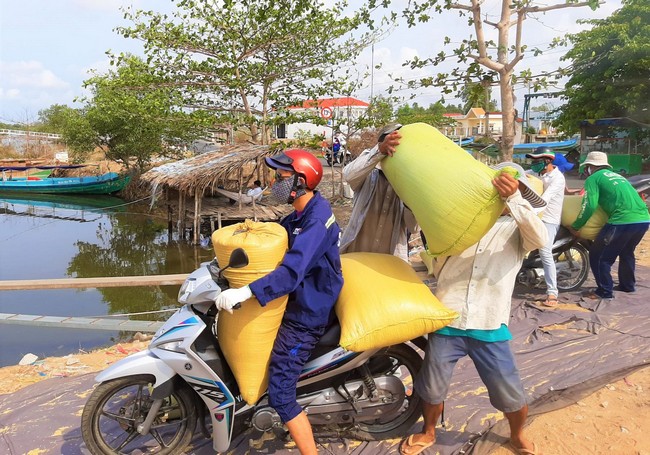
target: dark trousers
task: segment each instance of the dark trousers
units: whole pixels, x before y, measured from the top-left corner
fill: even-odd
[[[312,351],[323,333],[325,329],[309,329],[295,326],[289,323],[283,322],[280,327],[272,350],[269,368],[269,384],[268,389],[269,405],[277,411],[283,423],[290,421],[301,413],[302,409],[296,399],[296,391],[297,383],[303,367],[309,358]]]
[[[618,225],[607,224],[602,228],[590,249],[590,266],[597,285],[596,294],[603,298],[613,298],[613,280],[611,274],[611,268],[618,257],[619,260],[618,276],[619,280],[619,289],[626,292],[633,292],[635,288],[635,257],[634,252],[636,247],[641,241],[649,227],[649,223]]]

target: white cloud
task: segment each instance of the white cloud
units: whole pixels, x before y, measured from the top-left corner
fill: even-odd
[[[15,87],[20,87],[46,89],[63,89],[69,86],[69,84],[56,76],[51,70],[44,68],[40,62],[34,61],[19,61],[15,62],[0,62],[0,72],[2,75],[2,81],[3,89],[10,90]]]

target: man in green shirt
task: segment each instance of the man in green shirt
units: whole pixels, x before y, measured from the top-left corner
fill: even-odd
[[[586,293],[586,297],[594,299],[610,299],[614,297],[613,291],[635,292],[635,249],[644,236],[650,224],[650,217],[647,206],[627,179],[612,171],[604,152],[590,152],[583,164],[587,178],[585,182],[581,210],[571,227],[575,236],[599,206],[609,215],[608,221],[600,231],[590,250],[590,266],[596,282],[597,288]],[[615,289],[611,273],[611,267],[618,257],[619,261],[618,275],[619,284]]]

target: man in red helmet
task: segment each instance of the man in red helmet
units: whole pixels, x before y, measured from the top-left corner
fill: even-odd
[[[283,153],[266,159],[267,165],[276,171],[276,178],[271,188],[271,195],[280,203],[292,204],[296,210],[280,222],[288,232],[289,247],[280,265],[274,271],[242,288],[226,290],[216,298],[217,309],[231,311],[234,306],[249,299],[254,295],[262,306],[273,300],[285,295],[290,297],[272,351],[269,369],[269,403],[277,412],[287,427],[301,454],[318,454],[311,427],[306,415],[296,400],[296,387],[301,371],[317,342],[334,319],[334,307],[343,283],[338,245],[341,232],[328,202],[315,189],[322,177],[323,171],[320,161],[309,152],[302,150],[288,150]]]

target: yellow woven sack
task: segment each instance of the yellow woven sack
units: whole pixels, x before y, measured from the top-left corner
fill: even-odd
[[[592,240],[596,238],[601,229],[606,223],[607,223],[609,216],[599,206],[583,227],[578,231],[581,238]],[[570,227],[572,223],[576,220],[581,210],[582,196],[576,195],[566,195],[564,198],[561,217],[561,224],[566,227]]]
[[[538,195],[542,195],[544,191],[543,182],[540,178],[536,177],[535,175],[527,174],[526,176],[528,180],[528,182],[533,189]]]
[[[458,254],[477,242],[494,224],[505,206],[491,182],[498,172],[476,160],[468,153],[433,127],[422,122],[403,126],[400,130],[402,138],[395,154],[382,160],[382,169],[398,195],[413,212],[427,239],[429,253],[435,256]]]
[[[232,314],[224,311],[220,312],[217,323],[217,330],[220,345],[238,383],[242,397],[248,404],[252,405],[257,402],[268,386],[268,369],[272,347],[282,320],[287,301],[286,296],[270,302],[263,308],[254,297],[242,303],[241,308]],[[249,258],[249,265],[243,268],[226,270],[224,274],[232,287],[244,286],[276,269],[283,258],[288,246],[287,231],[278,223],[246,221],[219,229],[212,234],[212,241],[219,264],[226,265],[233,249],[240,247],[245,250]]]
[[[341,327],[340,345],[347,350],[362,351],[398,344],[437,330],[452,322],[459,315],[444,306],[418,277],[415,271],[404,261],[392,255],[376,253],[349,253],[341,256],[344,284],[335,308]]]

